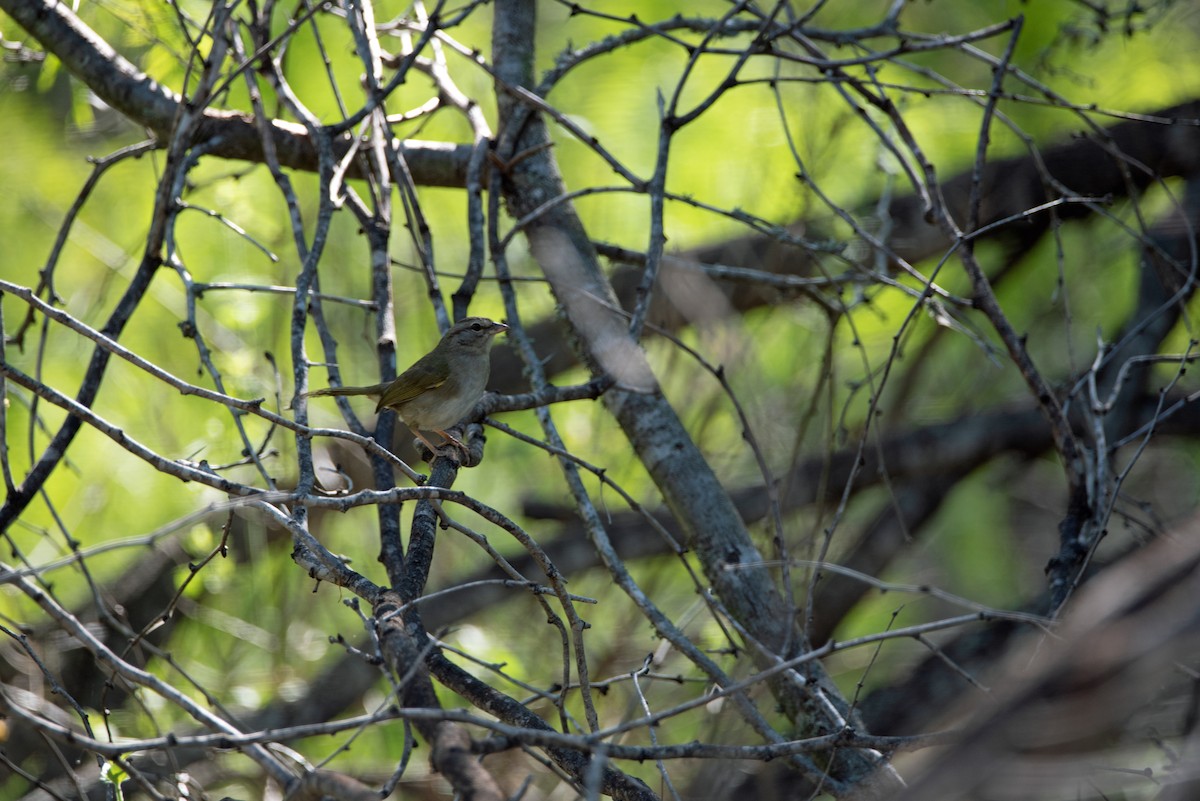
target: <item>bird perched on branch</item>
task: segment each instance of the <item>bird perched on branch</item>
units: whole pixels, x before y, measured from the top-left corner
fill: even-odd
[[[435,454],[441,453],[420,431],[424,430],[437,432],[447,441],[467,452],[465,444],[445,431],[469,413],[483,396],[490,372],[489,352],[495,336],[509,327],[482,317],[469,317],[458,322],[447,331],[435,347],[392,381],[370,386],[329,387],[309,393],[309,397],[330,396],[378,396],[377,413],[385,408],[393,409],[412,432]]]

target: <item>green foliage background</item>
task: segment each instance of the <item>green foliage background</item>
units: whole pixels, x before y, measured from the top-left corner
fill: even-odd
[[[747,73],[764,81],[737,88],[674,142],[668,187],[673,192],[780,224],[806,218],[810,237],[849,238],[851,233],[796,177],[796,149],[814,183],[838,203],[854,208],[884,192],[906,190],[877,141],[836,96],[836,89],[797,66],[792,74]],[[254,708],[273,696],[299,696],[308,677],[339,655],[328,634],[358,635],[358,621],[328,587],[317,592],[286,556],[289,547],[259,529],[233,558],[213,560],[190,586],[171,652],[179,665],[206,683],[225,685],[234,703]],[[683,336],[715,363],[723,365],[775,470],[861,427],[867,404],[854,386],[886,358],[911,297],[881,291],[839,327],[830,397],[819,375],[828,322],[803,302],[773,306]],[[1013,61],[1076,104],[1134,111],[1159,108],[1200,94],[1200,13],[1188,3],[1154,3],[1127,34],[1097,30],[1082,3],[929,1],[905,8],[905,27],[934,34],[968,30],[1021,13],[1026,19]],[[5,63],[0,71],[0,278],[32,286],[95,158],[140,140],[143,134],[97,103],[51,59]],[[895,573],[1002,607],[1037,591],[1058,513],[1030,476],[1055,474],[1053,465],[994,465],[958,486],[919,548]],[[148,533],[220,498],[149,468],[86,427],[46,488],[55,508],[36,502],[7,537],[34,564],[64,556],[64,531],[86,548]],[[1043,242],[1004,291],[1015,325],[1030,331],[1036,359],[1064,370],[1090,360],[1097,329],[1108,336],[1128,312],[1134,278],[1130,251],[1113,225],[1095,223],[1063,230],[1067,260],[1060,288],[1051,242]],[[179,227],[180,252],[195,280],[288,286],[298,271],[287,215],[265,167],[208,161],[184,198],[196,207]],[[53,275],[63,309],[98,328],[141,258],[162,153],[114,166],[82,208]],[[668,98],[686,63],[682,50],[657,42],[624,47],[573,72],[547,99],[642,176],[654,168],[659,93]],[[242,447],[226,410],[176,393],[127,365],[114,360],[94,410],[161,454],[222,465],[240,460]],[[285,406],[291,398],[287,295],[214,290],[204,296],[198,319],[230,393]],[[899,408],[883,407],[883,419],[937,421],[1020,398],[1025,390],[1013,368],[990,365],[973,342],[921,318],[903,342],[916,383]],[[730,487],[755,483],[758,475],[728,401],[715,381],[666,341],[647,344],[668,394]],[[174,89],[184,81],[187,47],[166,5],[129,1],[84,5],[80,15],[138,67]],[[557,662],[533,658],[546,637],[534,604],[523,596],[446,634],[536,685],[553,684]],[[564,503],[567,495],[545,455],[493,434],[484,468],[462,474],[461,489],[515,516],[525,498]],[[944,178],[970,166],[981,113],[969,97],[897,91],[906,119]],[[177,375],[205,385],[194,345],[180,333],[184,299],[178,280],[164,274],[121,338],[123,345]],[[603,409],[586,402],[554,411],[570,446],[652,508],[657,496]],[[628,672],[657,646],[651,632],[602,575],[572,577],[572,591],[598,598],[605,618],[629,623],[596,630],[591,646],[604,657],[599,676]],[[7,359],[54,387],[77,388],[92,346],[71,332],[38,323],[7,348]],[[601,193],[576,204],[594,239],[644,250],[650,221],[645,196]],[[447,288],[466,260],[465,199],[457,190],[420,189]],[[369,294],[365,241],[345,214],[338,215],[325,257],[324,292],[360,298]],[[433,344],[436,332],[420,274],[396,268],[399,362],[406,364]],[[558,53],[628,28],[545,3],[538,42],[539,64],[549,69]],[[331,313],[349,383],[375,382],[372,324],[368,312],[336,305]],[[374,513],[360,510],[321,519],[321,541],[369,573],[375,566]],[[667,211],[668,248],[684,249],[745,233],[729,219],[676,202]],[[32,443],[13,435],[28,430],[29,395],[9,387],[9,454],[19,479],[63,416],[43,402]],[[287,54],[288,76],[325,120],[339,116],[311,36],[299,36]],[[1039,144],[1063,140],[1079,127],[1076,117],[1036,103],[1004,102],[1003,113]],[[556,154],[570,188],[614,185],[618,179],[588,147],[556,130]],[[987,90],[992,74],[961,55],[935,51],[909,60],[976,90]],[[434,588],[482,566],[480,555],[450,533],[440,544]],[[871,24],[889,3],[827,3],[815,22],[832,29]],[[900,601],[874,594],[846,623],[840,637],[880,630]],[[721,84],[733,58],[701,61],[682,92],[685,109]],[[400,130],[415,138],[467,142],[470,134],[459,117],[445,114]],[[656,582],[653,560],[637,570],[677,616],[697,603],[691,587]],[[459,85],[494,117],[490,78],[452,55]],[[659,20],[678,10],[674,2],[607,3],[606,12]],[[519,289],[527,321],[553,313],[546,286],[533,280]],[[294,474],[291,438],[276,433],[270,469],[283,484]],[[889,643],[870,681],[895,675],[916,651]],[[120,549],[91,560],[99,584],[120,576],[130,553]],[[485,14],[453,33],[466,47],[490,51]],[[221,534],[206,522],[191,526],[186,543],[198,555],[214,547]],[[308,220],[316,215],[315,176],[293,175]],[[72,571],[63,571],[57,588],[65,600],[84,601],[88,590]],[[321,23],[329,52],[344,55],[352,48],[341,25]],[[937,603],[916,600],[903,610],[898,625],[943,613]],[[1020,154],[1021,140],[997,126],[992,156]],[[0,586],[0,614],[18,619],[29,612],[25,602]],[[499,295],[486,285],[473,311],[502,317]],[[936,89],[934,82],[889,68],[877,79]],[[663,739],[685,741],[699,713],[672,722]],[[5,297],[4,328],[15,331],[25,307]],[[393,257],[403,266],[415,261],[405,237],[396,233]],[[857,655],[841,664],[847,689],[863,675]],[[1059,329],[1066,299],[1073,317],[1065,339],[1037,334]],[[688,15],[720,15],[726,3],[689,4]],[[341,59],[340,86],[358,87],[351,59]],[[416,107],[429,89],[413,84],[397,96]],[[531,412],[503,418],[528,433],[537,431]],[[340,425],[332,404],[313,410],[318,424]],[[256,443],[269,433],[263,420],[242,418]],[[12,22],[0,18],[5,43],[25,38]],[[820,528],[808,512],[788,521],[800,531]],[[528,520],[534,536],[552,538],[555,525]],[[1188,504],[1164,496],[1163,515],[1181,514]],[[842,526],[862,525],[872,510],[855,508]],[[243,87],[236,83],[228,105],[248,109]],[[955,292],[967,284],[950,271],[938,279]],[[117,717],[125,735],[152,734]],[[817,421],[796,437],[812,403]],[[1182,480],[1181,491],[1194,500],[1197,482]],[[493,543],[508,553],[514,547],[493,530]],[[997,54],[1004,42],[989,39],[978,46]],[[779,81],[782,116],[767,81]],[[604,642],[605,631],[625,631],[622,642]],[[404,10],[381,3],[379,20]],[[371,770],[366,747],[350,754]],[[517,262],[521,275],[537,277],[533,264]],[[1195,476],[1193,453],[1177,454]],[[312,757],[333,746],[314,741]],[[202,16],[206,3],[182,4]]]

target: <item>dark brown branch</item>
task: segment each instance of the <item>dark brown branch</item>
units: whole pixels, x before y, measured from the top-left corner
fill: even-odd
[[[1054,198],[1047,194],[1046,175],[1083,197],[1120,198],[1160,177],[1188,176],[1200,169],[1200,100],[1149,112],[1144,120],[1125,121],[1104,129],[1109,145],[1092,135],[1045,148],[1039,155],[1014,156],[987,162],[982,173],[981,233],[975,239],[995,240],[1024,253],[1045,235],[1055,218],[1049,212],[1027,213]],[[698,281],[717,290],[727,299],[729,312],[743,312],[779,302],[779,287],[704,276],[702,264],[740,266],[779,276],[806,277],[818,276],[816,254],[792,242],[756,233],[685,251],[663,262],[647,320],[672,332],[712,315],[714,307],[691,304],[689,288]],[[888,203],[886,215],[894,232],[887,244],[895,255],[913,264],[947,251],[950,241],[925,219],[921,197],[909,193]],[[553,376],[576,364],[561,321],[550,319],[526,327],[546,361],[546,373]],[[618,265],[610,281],[622,308],[633,309],[642,272],[640,264],[623,265],[620,249],[602,248]],[[494,389],[508,394],[524,390],[518,358],[502,343],[493,353]],[[947,210],[955,219],[965,219],[972,175],[969,169],[941,183]],[[1095,204],[1070,203],[1057,206],[1053,213],[1061,220],[1083,219],[1095,215]],[[800,219],[785,228],[785,233],[820,241],[821,223]],[[1124,179],[1114,151],[1154,172],[1134,171],[1132,184]],[[866,199],[860,208],[875,209],[877,199]],[[1000,220],[1014,221],[992,228]]]
[[[0,0],[0,8],[17,22],[47,50],[60,59],[65,67],[106,103],[135,123],[154,131],[161,139],[169,138],[178,118],[182,100],[175,92],[139,70],[71,12],[70,4],[22,0]],[[238,111],[204,109],[191,141],[216,141],[210,153],[218,157],[264,163],[266,159],[261,133],[252,115]],[[472,145],[408,140],[396,145],[402,151],[415,181],[422,185],[464,187]],[[276,119],[269,122],[273,149],[279,164],[289,168],[317,172],[318,154],[304,125]],[[334,154],[339,161],[348,151],[354,137],[346,132],[333,140]],[[352,177],[364,177],[357,161],[347,173]]]

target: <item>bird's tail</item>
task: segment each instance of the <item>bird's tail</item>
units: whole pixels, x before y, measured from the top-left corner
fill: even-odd
[[[371,386],[326,386],[324,390],[316,390],[302,393],[292,399],[292,403],[288,403],[288,409],[294,409],[296,402],[301,398],[318,398],[330,395],[371,395],[378,396],[383,395],[383,391],[389,388],[387,384],[375,384]]]
[[[313,391],[306,394],[307,397],[335,396],[380,396],[384,392],[388,385],[386,384],[378,384],[369,386],[355,386],[329,387]]]

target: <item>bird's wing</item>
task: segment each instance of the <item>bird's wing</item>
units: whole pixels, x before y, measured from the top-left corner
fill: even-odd
[[[377,406],[377,411],[390,407],[396,407],[444,384],[447,379],[447,371],[443,369],[436,369],[436,365],[427,361],[423,358],[413,365],[392,382],[381,396]]]

